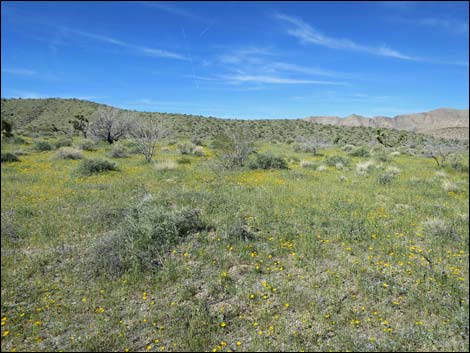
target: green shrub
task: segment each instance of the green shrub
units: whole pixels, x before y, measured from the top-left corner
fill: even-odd
[[[368,149],[364,146],[360,146],[352,150],[349,154],[350,155],[354,157],[369,157],[370,155],[370,153]]]
[[[191,159],[190,159],[187,157],[182,157],[176,161],[179,164],[189,164],[191,163]]]
[[[204,229],[204,225],[200,218],[200,211],[196,209],[186,208],[177,209],[171,208],[157,204],[154,200],[150,199],[141,203],[130,210],[121,228],[121,235],[123,251],[122,256],[126,268],[133,268],[137,270],[145,269],[149,269],[161,263],[164,255],[174,246],[183,240],[190,234]]]
[[[337,155],[332,155],[334,156],[329,156],[325,161],[328,166],[335,166],[339,163],[340,163],[344,166],[348,166],[350,163],[351,162],[349,158]]]
[[[288,169],[288,164],[286,160],[280,157],[275,156],[268,154],[257,154],[255,158],[249,162],[248,167],[251,169]]]
[[[57,149],[61,147],[71,147],[73,142],[72,139],[66,138],[60,138],[62,139],[58,139],[54,144],[55,148]]]
[[[300,163],[300,167],[303,168],[311,169],[316,170],[321,164],[320,162],[316,161],[310,161],[302,160]]]
[[[87,159],[82,161],[77,170],[78,174],[86,176],[103,172],[110,171],[116,171],[118,170],[117,166],[113,163],[106,160],[95,160]]]
[[[389,172],[385,172],[377,176],[377,181],[378,183],[383,185],[390,184],[393,180],[395,176],[394,174]]]
[[[305,153],[309,153],[316,154],[317,150],[317,148],[316,146],[312,144],[300,143],[296,143],[292,145],[293,149],[293,151],[298,153],[302,152]]]
[[[8,162],[17,162],[21,160],[14,154],[10,152],[1,152],[1,163]]]
[[[82,159],[83,157],[80,151],[76,149],[69,147],[61,147],[56,153],[55,157],[57,158],[55,159],[68,159],[75,160]]]
[[[111,158],[124,158],[128,157],[127,151],[125,147],[121,144],[120,143],[116,143],[115,145],[114,143],[112,150],[109,152],[108,152],[107,156]]]
[[[178,144],[177,147],[178,152],[184,155],[193,154],[194,151],[196,146],[192,143],[181,143],[183,144]]]
[[[49,142],[45,141],[38,141],[34,144],[33,149],[36,151],[40,152],[45,151],[49,151],[53,150],[53,147]]]
[[[91,140],[82,140],[79,146],[83,151],[95,151],[96,149],[95,143]]]

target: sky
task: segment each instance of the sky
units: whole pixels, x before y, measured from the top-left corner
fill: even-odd
[[[225,118],[257,119],[300,118],[311,116],[346,116],[354,113],[366,116],[388,116],[432,110],[443,107],[468,110],[469,92],[469,6],[468,2],[220,2],[39,2],[1,1],[1,97],[41,98],[52,97],[84,99],[133,110],[192,114]]]

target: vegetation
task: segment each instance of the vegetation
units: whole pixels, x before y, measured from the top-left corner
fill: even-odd
[[[106,160],[102,160],[98,159],[97,160],[89,159],[84,159],[78,167],[77,171],[79,175],[87,176],[108,171],[118,171],[117,166],[113,163]]]
[[[15,134],[23,140],[2,139],[1,200],[2,275],[1,317],[2,351],[368,351],[469,351],[469,309],[469,202],[468,150],[464,141],[434,139],[410,133],[405,144],[391,148],[364,144],[375,139],[376,130],[336,128],[297,121],[246,122],[165,115],[162,124],[170,136],[156,142],[157,157],[147,164],[144,153],[130,154],[117,165],[103,159],[117,145],[135,148],[134,137],[109,144],[107,138],[79,151],[84,160],[55,157],[72,147],[52,148],[65,135],[44,129],[39,136],[29,126],[60,125],[59,108],[68,103],[71,115],[81,113],[88,117],[87,104],[76,101],[53,100],[46,106],[25,99],[26,108],[10,99],[2,110],[15,106]],[[292,150],[298,136],[338,136],[342,133],[341,143],[321,146],[321,154]],[[441,167],[425,153],[434,145],[456,148]],[[204,141],[203,155],[181,154],[177,146],[195,138]],[[16,154],[23,151],[20,162],[3,163],[4,154]],[[85,140],[75,135],[71,146],[84,146]],[[38,142],[49,144],[50,150],[37,149]],[[386,163],[375,158],[379,154],[390,156]],[[348,153],[360,148],[358,156]],[[249,169],[254,160],[257,169]]]

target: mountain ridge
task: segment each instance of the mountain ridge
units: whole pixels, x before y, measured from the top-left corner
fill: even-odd
[[[423,112],[397,115],[393,117],[379,116],[370,118],[355,114],[352,114],[343,118],[335,116],[312,116],[303,119],[313,123],[344,126],[355,126],[381,128],[403,130],[431,135],[437,137],[469,139],[469,109],[462,110],[450,108],[438,108],[427,112]]]

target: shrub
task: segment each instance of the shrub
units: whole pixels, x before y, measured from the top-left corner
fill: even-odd
[[[320,171],[324,171],[328,168],[324,165],[319,165],[316,169],[316,170],[322,172]]]
[[[365,175],[369,173],[373,170],[374,162],[372,161],[365,161],[367,162],[359,163],[356,166],[356,170],[359,175]]]
[[[160,171],[175,170],[179,167],[178,166],[175,162],[171,161],[161,161],[154,164],[154,166],[155,170]]]
[[[342,150],[343,151],[348,152],[352,151],[355,147],[354,145],[347,144],[345,145],[341,148]]]
[[[394,166],[389,166],[386,168],[386,172],[391,174],[395,176],[396,175],[400,174],[401,170],[398,168]]]
[[[354,157],[369,157],[370,155],[370,153],[368,149],[364,146],[360,146],[352,150],[349,154],[350,155]]]
[[[184,143],[180,144],[177,144],[177,148],[178,152],[184,155],[192,154],[193,153],[196,146],[194,144],[190,143]]]
[[[315,155],[317,151],[317,147],[316,146],[312,144],[300,143],[296,143],[292,145],[293,149],[294,152],[301,153],[299,152],[307,153],[311,153]]]
[[[311,161],[302,160],[300,163],[300,166],[303,168],[313,169],[316,170],[320,165],[320,163],[319,162]]]
[[[204,146],[204,144],[201,139],[196,137],[197,138],[193,138],[191,141],[194,145],[199,146]]]
[[[117,166],[113,163],[106,160],[95,160],[87,159],[82,161],[77,170],[78,174],[86,176],[103,172],[110,171],[116,171],[118,170]]]
[[[380,184],[387,185],[385,184],[390,184],[394,178],[394,174],[385,172],[377,176],[377,182]]]
[[[401,153],[398,151],[394,151],[390,153],[390,156],[399,156]]]
[[[424,230],[427,234],[435,236],[447,236],[452,235],[452,229],[449,224],[448,224],[443,220],[439,218],[435,218],[426,219],[423,223]]]
[[[376,153],[378,154],[374,154],[376,155],[374,156],[377,161],[384,162],[389,162],[390,158],[389,157],[386,153]]]
[[[338,163],[335,164],[335,168],[338,170],[342,170],[344,167],[343,163],[338,162]]]
[[[449,161],[448,166],[452,169],[459,172],[464,172],[468,173],[469,171],[469,163],[467,158],[466,160],[463,158],[459,158],[455,156],[451,156],[451,157]]]
[[[122,251],[121,256],[124,262],[125,268],[140,270],[153,268],[157,265],[161,264],[164,254],[190,234],[204,229],[204,225],[200,218],[200,211],[196,209],[186,208],[176,209],[156,204],[154,200],[150,198],[131,209],[126,218],[121,228]]]
[[[444,180],[442,183],[442,187],[445,191],[450,192],[458,192],[460,191],[460,187],[457,183],[449,181],[450,180]]]
[[[195,146],[194,151],[193,149],[193,154],[196,156],[203,156],[205,155],[204,150],[201,146]]]
[[[119,143],[115,143],[111,151],[107,154],[108,157],[115,158],[124,158],[128,157],[127,151],[125,147],[121,144]]]
[[[39,141],[34,144],[33,149],[39,152],[46,151],[51,151],[53,148],[53,146],[49,143],[46,141]]]
[[[178,162],[176,163],[181,164],[189,164],[191,163],[191,159],[190,159],[186,157],[182,157],[176,161]]]
[[[10,152],[1,152],[1,163],[8,162],[17,162],[21,160],[14,154]]]
[[[62,139],[58,139],[54,144],[55,148],[57,149],[63,147],[71,147],[72,145],[72,140],[68,138],[60,138]]]
[[[340,163],[344,166],[346,166],[350,164],[350,159],[342,156],[336,155],[335,155],[328,157],[325,162],[329,166],[336,166],[336,164]]]
[[[96,149],[95,143],[91,140],[82,140],[79,146],[83,151],[95,151]]]
[[[75,160],[82,159],[83,157],[80,151],[76,149],[68,147],[61,147],[56,153],[55,157],[58,159],[68,159]]]
[[[286,160],[280,157],[275,156],[268,154],[257,154],[255,158],[249,162],[248,167],[251,169],[288,169],[288,164]]]

